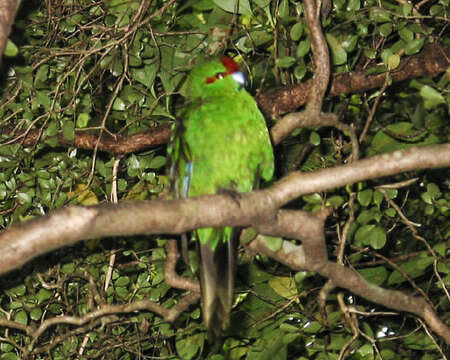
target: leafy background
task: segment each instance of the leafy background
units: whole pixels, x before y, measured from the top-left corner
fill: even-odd
[[[3,67],[0,106],[0,126],[4,129],[0,142],[0,225],[4,228],[70,204],[90,205],[110,200],[114,154],[61,146],[58,133],[70,142],[78,131],[125,136],[172,122],[183,107],[183,80],[197,57],[226,53],[241,63],[253,93],[301,82],[313,76],[309,31],[306,26],[300,1],[240,0],[238,5],[226,0],[175,1],[93,0],[28,1],[22,4],[14,26]],[[348,359],[441,359],[446,348],[440,339],[429,336],[419,320],[407,314],[392,314],[349,293],[335,291],[328,297],[326,323],[320,315],[316,298],[324,280],[311,273],[294,272],[263,257],[250,258],[243,256],[239,268],[236,300],[231,327],[223,347],[207,345],[198,305],[190,308],[172,326],[150,312],[110,315],[89,326],[56,325],[34,340],[24,332],[12,329],[0,331],[0,359],[19,359],[30,349],[34,359],[143,359],[147,358],[276,359],[338,359],[342,349],[353,334],[338,304],[338,295],[361,311],[356,325],[360,332],[346,355]],[[449,245],[449,174],[447,169],[400,175],[387,179],[360,183],[333,191],[305,196],[291,206],[313,212],[325,205],[336,209],[327,226],[329,253],[336,255],[337,236],[350,215],[354,215],[344,261],[373,283],[411,293],[425,293],[449,324],[450,301],[444,287],[450,284]],[[164,237],[141,236],[130,238],[100,239],[53,252],[0,279],[0,315],[35,329],[41,321],[59,315],[83,316],[100,304],[119,304],[147,298],[170,307],[181,293],[169,288],[163,279]],[[405,57],[419,53],[426,42],[450,43],[448,32],[449,0],[423,1],[419,9],[404,1],[335,0],[323,14],[322,25],[331,51],[332,73],[366,70],[369,75],[375,63],[393,71]],[[328,98],[323,110],[342,114],[342,121],[361,131],[376,98],[381,97],[375,119],[361,148],[361,157],[419,145],[448,142],[449,84],[450,72],[434,78],[420,78],[389,84],[383,93],[377,90]],[[308,171],[343,163],[352,150],[346,135],[329,128],[298,129],[277,148],[278,178],[294,167],[298,154],[307,148],[298,170]],[[167,188],[165,145],[122,157],[119,168],[118,199],[154,199],[165,195]],[[26,148],[10,134],[12,129],[18,133],[38,130],[42,134],[38,144]],[[381,191],[377,185],[417,178],[409,187]],[[103,289],[111,252],[117,255],[110,287]],[[185,276],[194,276],[191,269],[179,268]],[[414,231],[408,222],[421,224]],[[357,202],[349,206],[352,196]]]

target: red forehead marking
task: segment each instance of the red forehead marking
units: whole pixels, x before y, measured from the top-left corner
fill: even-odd
[[[222,63],[226,70],[226,72],[220,74],[224,75],[221,77],[226,76],[232,74],[238,71],[240,71],[240,68],[238,64],[231,58],[227,56],[222,56],[220,59],[221,63]],[[214,83],[217,79],[217,73],[215,76],[207,77],[205,81],[208,84]]]
[[[227,71],[226,72],[227,74],[231,74],[235,72],[240,71],[240,68],[238,64],[231,58],[227,56],[222,56],[220,60],[225,67]]]

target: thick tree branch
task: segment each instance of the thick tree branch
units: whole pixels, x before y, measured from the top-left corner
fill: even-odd
[[[421,53],[403,59],[397,69],[391,73],[392,81],[399,81],[415,77],[428,76],[435,76],[445,71],[450,65],[450,49],[435,43],[426,45]],[[268,93],[261,93],[255,96],[259,106],[266,116],[274,118],[286,113],[294,111],[306,103],[313,86],[313,79],[303,83],[284,88]],[[163,125],[157,128],[128,136],[122,136],[112,137],[103,135],[97,148],[101,151],[119,154],[126,154],[141,151],[154,146],[167,143],[170,138],[170,125]],[[374,75],[366,75],[366,71],[356,71],[332,76],[330,89],[328,95],[335,96],[348,93],[359,93],[371,89],[383,87],[386,77],[386,73]],[[76,131],[74,141],[66,141],[62,135],[58,135],[58,143],[63,146],[73,146],[85,149],[94,149],[98,139],[97,135],[82,131]],[[40,131],[36,128],[13,136],[11,127],[5,128],[1,131],[14,137],[6,142],[21,143],[25,146],[33,146],[39,141]],[[303,127],[314,126],[336,126],[332,124],[326,125],[327,119],[318,120],[316,116],[312,118],[307,113],[303,113],[302,119],[296,121],[304,123]],[[288,131],[290,126],[285,126],[271,129],[272,137],[276,146]],[[324,72],[320,76],[321,82],[327,76],[326,69],[322,69],[323,65],[315,70]],[[300,117],[299,113],[292,114],[291,118]],[[336,119],[329,118],[328,122],[336,123]],[[320,73],[316,72],[316,78]],[[292,125],[291,121],[286,121]]]
[[[124,202],[117,205],[107,204],[91,207],[68,207],[54,212],[47,216],[23,223],[0,233],[0,250],[2,257],[0,264],[0,274],[16,269],[37,256],[64,246],[70,245],[81,240],[111,236],[127,236],[147,233],[178,234],[198,228],[210,226],[255,226],[270,223],[276,216],[279,207],[300,196],[314,192],[323,191],[356,182],[396,174],[407,171],[450,166],[450,144],[445,144],[412,149],[377,156],[350,164],[321,170],[311,173],[292,173],[279,181],[269,188],[241,195],[238,200],[226,195],[207,195],[202,197],[167,201],[163,200],[131,202]],[[305,238],[308,238],[308,226],[304,225]]]
[[[384,154],[361,160],[347,165],[331,168],[324,169],[310,173],[293,172],[286,176],[276,183],[269,189],[265,190],[274,203],[283,204],[301,195],[338,187],[353,183],[395,174],[402,172],[439,167],[446,167],[450,165],[450,144],[442,144],[444,145],[429,146],[418,148],[411,148],[407,150]]]
[[[247,246],[251,250],[266,255],[284,264],[294,270],[302,271],[306,270],[315,271],[332,281],[334,285],[348,290],[368,300],[395,310],[410,312],[417,315],[425,320],[429,326],[450,345],[450,330],[440,319],[431,306],[422,298],[410,296],[402,292],[385,289],[367,282],[359,273],[347,267],[327,260],[315,262],[312,266],[307,264],[308,257],[306,255],[308,245],[297,246],[285,240],[281,249],[276,252],[269,249],[263,240],[258,238],[252,242]]]
[[[73,146],[82,149],[93,150],[98,142],[98,150],[116,154],[124,154],[138,152],[144,149],[167,143],[171,135],[171,124],[165,124],[141,132],[126,136],[112,136],[106,133],[102,134],[102,137],[99,141],[98,135],[84,131],[75,131],[74,139],[70,141],[64,138],[62,133],[57,134],[58,144],[62,146]],[[36,146],[40,140],[41,135],[41,131],[33,129],[29,131],[21,133],[10,140],[5,141],[5,143],[21,143],[24,147]],[[13,128],[4,128],[3,133],[13,133]]]
[[[252,251],[267,255],[292,269],[300,271],[308,270],[317,272],[331,281],[336,286],[347,289],[356,294],[368,300],[395,310],[409,312],[417,315],[425,320],[429,326],[450,345],[450,329],[440,319],[430,304],[424,298],[411,296],[399,291],[388,290],[367,282],[359,273],[352,269],[328,260],[325,239],[323,231],[323,223],[326,217],[326,211],[311,216],[308,220],[308,234],[305,239],[305,232],[303,228],[305,222],[301,213],[292,211],[281,210],[278,214],[276,220],[256,229],[269,235],[285,236],[289,232],[289,238],[301,240],[303,246],[297,246],[285,240],[280,250],[274,251],[267,247],[263,239],[258,238],[246,246]]]
[[[321,28],[320,13],[317,8],[316,1],[314,0],[304,0],[304,5],[306,18],[311,37],[311,42],[315,74],[311,91],[309,93],[307,109],[318,114],[322,111],[322,104],[328,84],[330,75],[330,67],[328,47],[327,43]]]
[[[445,72],[450,65],[450,48],[434,43],[425,45],[423,50],[419,54],[407,57],[402,60],[397,68],[391,72],[391,79],[396,82],[412,78],[427,76],[433,77]],[[256,99],[261,109],[265,115],[271,118],[275,118],[287,113],[294,111],[306,103],[312,86],[313,80],[309,80],[302,83],[279,89],[274,92],[256,94]],[[380,88],[383,86],[386,76],[385,72],[374,75],[367,75],[367,69],[361,71],[357,71],[333,75],[331,79],[331,85],[328,95],[334,96],[351,93],[360,93],[371,89]]]

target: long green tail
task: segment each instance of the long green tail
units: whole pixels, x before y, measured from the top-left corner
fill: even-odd
[[[198,230],[198,234],[201,239],[202,231],[209,232],[213,230],[218,236],[214,238],[220,240],[215,243],[210,241],[206,243],[198,241],[199,246],[200,266],[200,277],[202,297],[202,309],[204,324],[208,332],[209,341],[213,342],[221,337],[224,331],[228,327],[230,320],[230,314],[233,302],[234,278],[236,266],[237,254],[237,239],[236,232],[229,228],[215,229],[208,228]],[[222,240],[226,233],[230,237],[225,241]]]

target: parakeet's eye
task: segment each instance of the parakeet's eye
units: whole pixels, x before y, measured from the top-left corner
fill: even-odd
[[[228,74],[224,72],[218,72],[213,76],[206,78],[206,82],[207,84],[211,84],[218,80],[224,79],[224,77]]]

